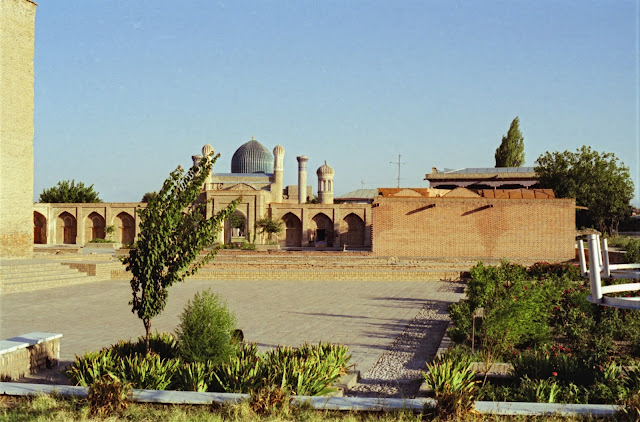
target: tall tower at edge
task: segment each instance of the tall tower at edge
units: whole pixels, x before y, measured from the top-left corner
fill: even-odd
[[[29,0],[1,0],[0,5],[0,257],[24,257],[31,256],[33,251],[33,194],[34,166],[33,145],[34,123],[34,52],[36,3]]]
[[[272,188],[272,201],[276,203],[282,203],[283,199],[283,164],[284,160],[285,150],[281,145],[277,145],[273,150],[274,162],[274,185]]]

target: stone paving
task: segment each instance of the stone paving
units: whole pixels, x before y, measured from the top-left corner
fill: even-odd
[[[189,299],[197,292],[209,288],[223,297],[235,315],[247,341],[256,342],[262,350],[280,345],[296,346],[306,342],[329,341],[348,345],[352,353],[352,361],[363,374],[373,366],[422,308],[434,310],[440,321],[449,304],[462,298],[462,283],[443,281],[439,282],[285,281],[237,281],[190,280],[170,287],[168,304],[163,313],[152,321],[152,329],[173,332],[179,322],[179,315]],[[86,350],[95,350],[123,339],[134,338],[144,333],[142,322],[133,314],[128,304],[131,294],[129,282],[120,280],[109,280],[99,282],[30,292],[6,294],[0,297],[0,340],[33,331],[62,333],[61,350],[61,364],[65,364]]]

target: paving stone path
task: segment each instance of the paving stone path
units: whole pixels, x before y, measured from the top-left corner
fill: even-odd
[[[222,296],[235,314],[247,341],[256,342],[262,350],[280,345],[296,346],[308,342],[328,341],[347,345],[352,353],[352,361],[363,374],[372,368],[421,310],[428,308],[439,322],[445,317],[447,305],[462,298],[461,283],[443,281],[439,282],[285,281],[274,282],[243,281],[189,280],[170,287],[168,304],[163,313],[152,321],[152,329],[173,332],[179,322],[179,315],[189,299],[197,292],[209,288]],[[132,312],[128,304],[131,294],[129,283],[120,279],[30,292],[7,294],[0,296],[0,340],[33,331],[62,333],[61,360],[63,365],[74,359],[74,354],[81,354],[86,350],[95,350],[123,339],[135,338],[145,332],[142,323]],[[443,330],[437,330],[438,341]]]

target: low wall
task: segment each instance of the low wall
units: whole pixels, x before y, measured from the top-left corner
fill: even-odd
[[[21,378],[25,376],[36,372],[40,369],[57,367],[60,356],[60,339],[63,334],[34,332],[30,333],[0,341],[0,380],[4,381],[8,381]]]

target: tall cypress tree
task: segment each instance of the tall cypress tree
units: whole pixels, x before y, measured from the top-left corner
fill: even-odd
[[[496,149],[495,156],[495,167],[519,167],[523,165],[525,160],[524,153],[524,139],[519,127],[519,117],[516,116],[513,120],[506,136],[503,136],[500,146]]]

